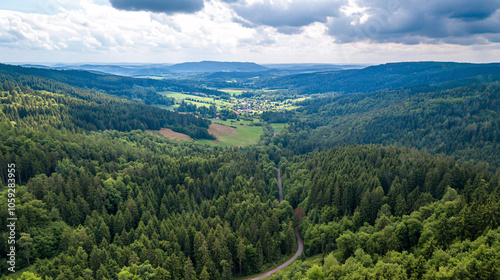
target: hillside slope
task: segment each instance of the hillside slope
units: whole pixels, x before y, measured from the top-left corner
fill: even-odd
[[[381,91],[365,94],[352,94],[329,98],[309,99],[300,104],[304,106],[292,117],[289,112],[287,117],[296,119],[295,125],[275,137],[275,143],[280,143],[291,150],[300,153],[342,145],[359,144],[369,144],[396,145],[416,148],[433,153],[443,153],[463,159],[487,162],[494,166],[500,166],[500,114],[500,84],[495,82],[460,87],[442,90],[443,84],[430,87],[417,87],[406,89]]]
[[[187,134],[194,138],[214,139],[207,131],[210,122],[191,115],[181,114],[126,100],[99,92],[83,90],[72,86],[49,79],[13,73],[0,72],[0,120],[15,126],[39,130],[47,126],[80,131],[113,129],[123,131],[152,129],[157,130],[163,127],[170,128],[175,131]]]
[[[273,89],[289,89],[304,94],[323,93],[327,92],[350,93],[369,92],[386,89],[392,89],[422,85],[430,85],[450,81],[473,77],[480,75],[500,75],[500,63],[484,64],[452,63],[453,62],[406,62],[404,63],[392,63],[367,67],[367,68],[351,70],[330,72],[324,72],[294,75],[270,79],[266,79],[256,83],[256,87],[265,87]]]
[[[225,95],[225,93],[210,89],[198,86],[196,83],[187,81],[185,82],[168,80],[137,78],[119,76],[103,74],[79,70],[56,70],[41,68],[31,68],[0,64],[0,72],[9,75],[12,79],[30,86],[36,89],[44,89],[42,88],[37,88],[30,81],[36,77],[64,83],[82,89],[87,89],[100,91],[131,100],[138,100],[148,104],[173,105],[173,99],[167,98],[157,93],[163,91],[194,92],[203,92],[218,95]]]

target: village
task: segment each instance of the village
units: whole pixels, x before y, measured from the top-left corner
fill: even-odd
[[[222,98],[218,96],[207,95],[203,93],[187,93],[165,92],[164,95],[175,99],[176,104],[163,108],[166,109],[178,111],[202,113],[206,117],[214,119],[219,119],[224,118],[222,112],[226,112],[228,111],[237,115],[246,115],[248,116],[261,114],[262,112],[269,111],[281,111],[296,108],[295,101],[299,100],[273,101],[262,98],[263,96],[259,96],[259,98],[245,97],[241,97],[237,94],[233,93],[231,97],[227,98]]]

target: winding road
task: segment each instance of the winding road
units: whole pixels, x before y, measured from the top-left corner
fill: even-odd
[[[295,229],[295,234],[297,241],[298,247],[296,253],[289,259],[284,263],[277,267],[262,274],[255,277],[243,279],[246,280],[255,280],[264,279],[281,270],[291,264],[298,256],[302,254],[303,250],[303,242],[300,236],[298,228]],[[283,195],[280,170],[278,167],[278,182],[279,194],[279,198],[280,204],[283,200]]]

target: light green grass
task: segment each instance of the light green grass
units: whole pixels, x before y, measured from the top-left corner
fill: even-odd
[[[272,123],[271,126],[273,128],[274,132],[278,132],[277,133],[281,132],[286,125],[286,123]]]
[[[200,144],[205,144],[213,146],[229,147],[233,146],[231,144],[224,142],[210,140],[204,139],[200,140],[195,141]]]
[[[177,92],[166,91],[164,92],[160,92],[160,95],[161,94],[168,97],[175,98],[178,103],[179,101],[179,103],[184,100],[187,103],[194,104],[199,107],[202,106],[206,107],[210,107],[211,105],[215,105],[218,109],[231,107],[232,105],[231,103],[209,97],[193,95],[186,94]],[[187,99],[193,99],[191,100],[185,100]]]
[[[261,126],[236,125],[236,131],[239,133],[236,135],[232,135],[224,136],[220,137],[220,141],[233,145],[240,145],[242,146],[256,144],[260,139],[260,135],[264,134]]]
[[[249,124],[260,121],[256,119],[250,120],[239,120],[241,121],[233,120],[212,120],[213,123],[220,124],[234,128],[238,134],[232,135],[222,136],[217,140],[219,141],[200,140],[197,141],[198,143],[211,145],[216,146],[243,146],[257,144],[260,139],[260,136],[264,134],[262,126],[253,126]]]
[[[193,104],[197,106],[198,107],[206,107],[208,108],[212,105],[210,104],[205,103],[201,102],[200,102],[189,100],[185,100],[183,101],[189,104]]]
[[[219,90],[227,93],[233,96],[238,96],[242,94],[245,90],[245,89],[228,88],[224,89],[219,89]]]
[[[257,144],[260,139],[260,136],[264,134],[262,126],[254,126],[248,125],[258,120],[254,119],[253,121],[242,120],[238,121],[234,120],[225,120],[227,121],[219,120],[213,120],[213,123],[234,127],[238,134],[236,135],[221,136],[219,141],[225,143],[232,145],[244,146],[247,145]]]
[[[212,120],[213,123],[222,124],[222,125],[231,126],[238,126],[236,125],[245,126],[249,126],[250,124],[255,122],[256,123],[260,121],[257,119],[253,119],[252,121],[246,120],[242,120],[238,121],[234,119],[222,120],[218,119],[220,120]]]
[[[167,110],[173,111],[180,106],[176,104],[174,105],[169,106],[161,105],[153,105],[156,107]]]

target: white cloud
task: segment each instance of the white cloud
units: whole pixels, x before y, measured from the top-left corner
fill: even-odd
[[[479,50],[474,41],[468,46],[458,46],[454,43],[427,45],[423,44],[407,45],[388,42],[365,42],[353,40],[349,43],[337,44],[331,28],[336,24],[345,24],[347,31],[353,19],[355,25],[368,24],[371,20],[366,11],[367,0],[354,0],[338,2],[339,16],[346,20],[335,22],[335,12],[330,10],[317,17],[302,17],[304,25],[300,26],[295,19],[286,20],[286,16],[277,17],[271,24],[262,24],[263,18],[245,18],[235,6],[269,7],[272,12],[274,4],[285,7],[288,15],[299,13],[306,2],[295,0],[259,0],[244,2],[221,0],[206,0],[203,10],[189,14],[170,14],[145,11],[125,11],[116,9],[103,0],[83,0],[64,5],[52,13],[33,13],[5,10],[0,10],[0,61],[7,62],[20,61],[44,62],[51,61],[92,62],[175,62],[207,60],[273,62],[306,62],[353,63],[440,59],[436,54],[447,60],[493,61],[499,59],[498,44],[485,41]],[[326,5],[324,0],[316,0],[316,8],[310,8],[307,12]],[[65,0],[49,0],[48,4]],[[350,36],[346,30],[341,36]]]

